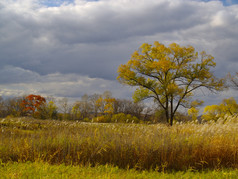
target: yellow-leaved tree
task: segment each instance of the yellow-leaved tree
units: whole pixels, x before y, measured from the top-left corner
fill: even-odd
[[[205,107],[203,112],[202,119],[208,121],[216,121],[220,118],[224,119],[226,121],[225,116],[230,116],[237,115],[238,113],[238,105],[233,97],[230,98],[226,99],[225,99],[218,105],[213,105],[207,106]]]
[[[101,95],[99,96],[95,103],[96,106],[100,113],[111,114],[109,115],[113,114],[115,109],[114,110],[114,105],[116,101],[116,99],[112,97],[112,95],[110,91],[106,91]]]
[[[167,121],[172,127],[175,114],[180,106],[190,107],[191,102],[191,97],[196,89],[201,88],[206,88],[212,91],[222,90],[224,82],[223,79],[217,79],[210,70],[213,67],[217,64],[213,61],[214,57],[203,52],[199,53],[195,51],[194,47],[190,46],[184,47],[174,43],[171,44],[167,47],[159,42],[155,41],[153,46],[145,42],[137,51],[135,51],[132,55],[130,60],[125,64],[120,65],[118,69],[118,79],[120,83],[138,87],[135,92],[133,97],[135,101],[138,101],[149,98],[153,98],[162,108],[165,112]]]
[[[191,106],[188,110],[188,115],[191,116],[193,121],[196,121],[199,113],[199,109],[197,107],[203,104],[203,101],[198,101],[200,102],[196,101],[194,101],[189,105]]]

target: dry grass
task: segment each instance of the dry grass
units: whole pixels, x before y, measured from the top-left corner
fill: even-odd
[[[198,124],[191,123],[187,124],[176,124],[172,127],[161,124],[154,125],[136,124],[102,124],[58,121],[48,120],[43,121],[41,120],[22,118],[14,119],[0,119],[0,159],[2,162],[15,161],[21,162],[30,161],[42,161],[54,164],[61,164],[86,165],[90,164],[91,166],[109,164],[122,168],[149,169],[157,169],[161,171],[168,170],[185,170],[190,169],[194,170],[207,169],[238,168],[238,122],[238,118],[229,118],[224,125],[223,122],[214,123]]]

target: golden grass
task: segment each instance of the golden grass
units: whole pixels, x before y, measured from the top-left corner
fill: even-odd
[[[14,161],[22,162],[29,161],[43,161],[53,164],[92,165],[90,166],[108,164],[122,168],[149,169],[156,169],[160,171],[169,170],[196,170],[205,169],[238,168],[238,122],[238,118],[230,118],[224,122],[200,124],[191,123],[183,124],[176,124],[171,127],[161,124],[152,125],[140,124],[105,124],[85,123],[65,121],[41,120],[22,118],[14,119],[0,119],[0,158],[3,162]]]

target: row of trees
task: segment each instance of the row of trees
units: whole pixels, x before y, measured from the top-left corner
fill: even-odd
[[[86,94],[81,97],[81,100],[77,101],[72,104],[65,98],[57,100],[52,97],[43,97],[39,95],[30,94],[26,96],[20,97],[9,98],[4,100],[1,97],[0,102],[0,117],[13,116],[11,117],[30,116],[35,118],[44,119],[74,120],[92,121],[92,120],[100,122],[110,122],[109,118],[110,120],[115,114],[119,118],[133,119],[138,121],[140,119],[145,121],[151,120],[152,109],[147,107],[141,102],[136,102],[136,103],[131,100],[125,99],[118,99],[114,98],[110,92],[108,90],[102,94],[98,94],[88,95]]]
[[[115,99],[108,90],[102,94],[84,95],[80,100],[70,104],[67,98],[57,100],[52,97],[43,97],[39,95],[35,95],[31,94],[27,96],[10,98],[4,100],[0,97],[0,117],[4,117],[8,116],[13,117],[30,116],[35,118],[44,119],[72,120],[102,122],[140,122],[144,121],[157,122],[166,122],[166,115],[163,109],[159,106],[149,107],[141,102],[133,102],[132,100],[124,99]],[[238,115],[238,105],[234,97],[225,99],[219,104],[204,107],[203,115],[199,117],[199,110],[198,106],[203,103],[198,103],[197,101],[193,102],[192,107],[188,109],[188,115],[178,112],[176,113],[175,117],[176,121],[189,121],[198,119],[205,121],[209,121],[211,120],[216,121],[220,118],[226,118],[226,116],[231,116]],[[238,90],[238,74],[234,76],[229,75],[229,85]]]
[[[96,94],[90,95],[84,94],[86,95],[82,96],[80,101],[76,101],[72,106],[68,105],[67,106],[68,102],[66,98],[59,101],[59,106],[61,106],[61,112],[63,115],[63,119],[82,120],[88,121],[94,118],[94,120],[102,120],[102,122],[106,122],[104,118],[100,117],[102,116],[106,117],[108,119],[112,117],[113,115],[122,113],[128,115],[134,116],[139,119],[140,118],[142,118],[142,113],[145,109],[145,105],[141,102],[135,103],[131,100],[123,99],[117,99],[112,96],[111,92],[107,91],[102,94]]]

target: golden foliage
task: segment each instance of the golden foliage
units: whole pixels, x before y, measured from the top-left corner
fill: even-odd
[[[238,113],[238,105],[233,97],[227,99],[225,99],[218,105],[214,105],[206,106],[204,109],[202,117],[203,120],[209,121],[211,120],[216,121],[221,118],[226,118],[230,116],[237,115]]]
[[[138,87],[138,88],[135,92],[133,97],[136,101],[148,98],[154,98],[158,103],[166,112],[167,114],[171,113],[171,117],[167,116],[170,120],[172,125],[173,117],[180,105],[189,105],[191,97],[195,89],[204,87],[210,90],[222,90],[224,81],[223,79],[217,79],[210,70],[213,67],[215,67],[214,57],[203,52],[199,53],[195,51],[194,47],[190,46],[185,47],[174,43],[171,44],[167,47],[159,42],[155,41],[153,46],[147,43],[142,44],[139,50],[135,51],[132,55],[130,60],[125,64],[119,66],[118,71],[118,79],[120,83]],[[174,107],[169,108],[169,103]]]

